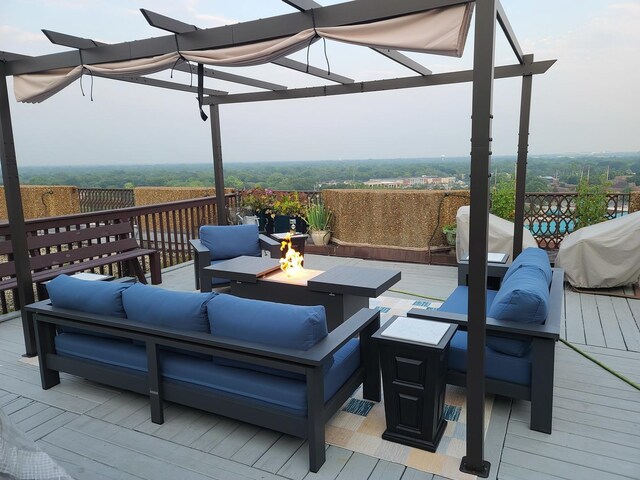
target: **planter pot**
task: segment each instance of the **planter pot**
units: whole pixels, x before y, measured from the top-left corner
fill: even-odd
[[[273,233],[284,233],[288,232],[292,230],[292,225],[295,225],[295,218],[290,216],[282,215],[276,215],[273,222]]]
[[[318,231],[312,231],[310,235],[314,244],[318,246],[327,245],[331,237],[331,233],[328,231],[320,230]]]

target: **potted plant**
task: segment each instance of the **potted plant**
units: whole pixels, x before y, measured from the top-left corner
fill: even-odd
[[[251,214],[258,216],[259,229],[268,233],[272,233],[273,227],[270,216],[275,200],[275,195],[272,190],[257,187],[250,190],[243,192],[241,202],[242,207],[251,211]]]
[[[447,243],[447,244],[451,246],[455,246],[456,242],[457,224],[455,223],[451,223],[453,224],[447,224],[443,226],[442,230],[446,237]]]
[[[328,245],[331,235],[331,223],[333,219],[333,213],[321,202],[316,203],[312,203],[307,207],[305,219],[308,225],[311,237],[315,245]]]
[[[302,233],[306,233],[306,224],[302,221],[302,217],[304,210],[304,203],[306,203],[306,195],[295,192],[284,193],[279,196],[273,204],[274,232],[281,233],[293,230]]]

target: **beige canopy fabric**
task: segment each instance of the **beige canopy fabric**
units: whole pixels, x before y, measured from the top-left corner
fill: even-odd
[[[181,58],[201,64],[215,66],[251,66],[267,63],[305,48],[318,37],[322,37],[352,44],[451,56],[462,56],[473,12],[473,3],[467,3],[360,25],[307,29],[292,36],[227,48],[207,50],[174,52],[154,57],[118,62],[93,65],[87,64],[73,68],[18,75],[14,76],[14,93],[18,102],[39,103],[49,98],[80,77],[84,69],[102,76],[135,75],[146,75],[170,68]]]
[[[640,281],[640,212],[635,212],[628,215],[594,225],[582,228],[566,236],[562,241],[555,261],[555,265],[564,269],[566,279],[574,286],[584,288],[607,288],[633,284]]]
[[[489,213],[488,246],[488,251],[495,253],[507,253],[509,257],[507,264],[513,260],[513,243],[514,223]],[[457,261],[459,262],[469,254],[470,206],[459,207],[456,217],[457,230],[456,239],[456,251]],[[523,239],[522,250],[532,247],[538,249],[538,244],[528,229],[523,228]]]

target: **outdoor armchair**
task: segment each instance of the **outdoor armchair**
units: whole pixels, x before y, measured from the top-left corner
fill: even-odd
[[[259,233],[257,225],[250,224],[248,225],[220,226],[202,226],[199,230],[199,239],[194,239],[190,241],[193,250],[195,283],[197,289],[203,292],[210,292],[213,286],[221,286],[227,284],[228,280],[214,277],[205,267],[241,256],[262,256],[263,251],[268,251],[273,258],[280,258],[280,242]]]

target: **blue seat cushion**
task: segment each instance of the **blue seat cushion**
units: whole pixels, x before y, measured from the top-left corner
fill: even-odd
[[[209,324],[206,305],[217,293],[205,293],[174,291],[152,286],[140,284],[134,284],[122,296],[125,311],[129,319],[143,323],[182,330],[209,333]]]
[[[522,340],[514,338],[508,338],[491,335],[487,335],[486,340],[486,345],[495,351],[511,355],[520,356],[524,355],[531,348],[532,340]],[[468,301],[468,286],[458,286],[438,310],[440,311],[467,315],[468,311],[467,305]],[[486,314],[491,317],[491,308],[499,291],[491,290],[487,290]]]
[[[552,279],[552,271],[547,253],[542,249],[533,247],[529,247],[522,251],[509,267],[502,280],[503,283],[508,280],[512,274],[522,267],[535,267],[539,268],[547,283],[547,286],[550,286]]]
[[[249,224],[245,225],[219,226],[201,226],[199,232],[201,242],[210,252],[211,260],[229,259],[244,255],[249,256],[261,256],[261,250],[259,240],[259,233],[257,224]]]
[[[305,416],[307,409],[306,386],[304,381],[269,374],[248,369],[241,369],[217,364],[210,361],[166,351],[162,351],[160,358],[161,370],[163,378],[179,382],[195,385],[250,402],[257,405],[268,405],[299,416]],[[80,334],[65,333],[55,336],[56,349],[58,354],[143,372],[147,371],[145,348],[126,342]],[[352,339],[334,354],[334,363],[324,376],[324,401],[328,401],[357,369],[360,365],[359,339]]]
[[[485,350],[485,367],[486,377],[497,380],[524,385],[531,385],[531,352],[529,348],[522,356],[516,356],[502,353],[486,347]],[[452,338],[450,345],[449,358],[449,369],[465,373],[467,372],[467,331],[457,331]]]
[[[74,278],[63,274],[58,276],[46,284],[48,294],[53,306],[90,313],[126,318],[126,314],[123,305],[122,292],[133,286],[133,283],[126,283],[102,281],[91,281]]]
[[[219,294],[212,299],[207,306],[207,311],[211,332],[214,336],[256,342],[271,346],[302,350],[307,350],[319,341],[327,336],[327,326],[324,306],[303,306],[286,304],[241,298],[226,294]]]

